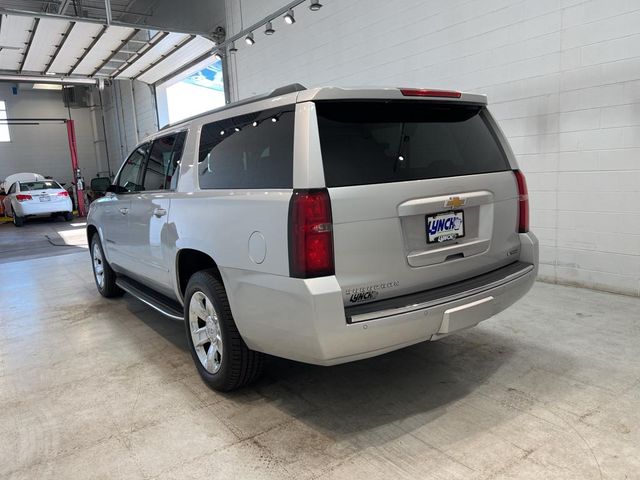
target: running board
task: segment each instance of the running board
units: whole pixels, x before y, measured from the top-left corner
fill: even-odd
[[[158,293],[146,286],[130,278],[119,275],[116,279],[116,285],[142,302],[164,315],[172,319],[182,321],[184,317],[181,305],[176,301],[166,297]]]

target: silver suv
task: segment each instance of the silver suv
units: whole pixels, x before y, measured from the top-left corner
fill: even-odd
[[[128,292],[170,318],[184,319],[189,347],[199,373],[214,389],[232,390],[259,376],[264,353],[319,365],[332,365],[370,357],[471,327],[511,305],[531,288],[538,270],[537,238],[529,231],[527,186],[506,139],[487,109],[485,96],[451,91],[395,88],[373,89],[315,88],[294,85],[166,127],[138,146],[121,167],[106,196],[91,204],[87,232],[97,287],[102,296],[111,297]]]

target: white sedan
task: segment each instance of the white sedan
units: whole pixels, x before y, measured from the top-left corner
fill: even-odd
[[[62,215],[68,221],[72,220],[73,216],[73,208],[71,200],[67,191],[62,188],[56,181],[50,180],[35,180],[31,181],[15,181],[9,188],[7,195],[3,201],[6,215],[13,217],[13,222],[15,226],[22,226],[26,217],[46,215]]]

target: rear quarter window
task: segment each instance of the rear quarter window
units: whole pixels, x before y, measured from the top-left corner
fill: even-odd
[[[201,132],[199,150],[199,183],[201,189],[284,188],[291,188],[293,180],[293,158],[294,112],[292,107],[287,109],[269,110],[236,117],[203,125]]]
[[[317,102],[316,106],[326,186],[331,187],[397,182],[487,173],[507,170],[509,166],[507,159],[487,119],[484,107],[475,105],[430,103],[424,102]]]

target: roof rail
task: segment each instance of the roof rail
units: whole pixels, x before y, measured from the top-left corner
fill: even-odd
[[[295,83],[274,89],[271,93],[254,96],[240,101],[230,103],[218,108],[203,112],[172,124],[168,124],[162,127],[159,131],[161,131],[172,128],[200,117],[212,113],[226,110],[235,107],[253,103],[258,101],[293,93],[306,90],[306,87],[298,83]]]

